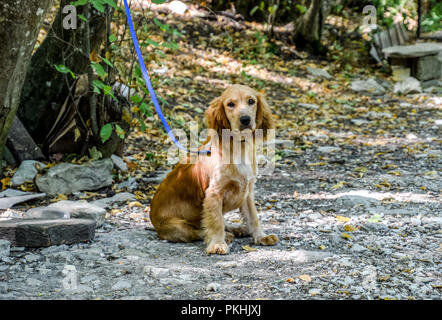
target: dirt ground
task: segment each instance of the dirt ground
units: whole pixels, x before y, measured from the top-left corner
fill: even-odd
[[[174,105],[165,107],[174,127],[184,128],[187,120],[195,119],[201,122],[203,113],[209,102],[231,83],[247,84],[264,92],[276,118],[276,168],[272,175],[259,176],[256,185],[256,200],[264,232],[277,234],[281,241],[274,247],[255,246],[250,238],[235,238],[227,256],[206,255],[204,243],[178,244],[160,240],[152,229],[148,214],[150,201],[164,171],[172,167],[166,163],[165,145],[170,145],[155,116],[148,120],[145,134],[136,129],[130,137],[124,156],[132,171],[126,176],[115,177],[115,184],[135,177],[138,186],[125,190],[135,194],[140,205],[116,204],[108,212],[104,226],[97,229],[95,239],[89,243],[33,249],[12,248],[10,256],[0,258],[0,299],[323,299],[441,299],[442,214],[441,193],[441,98],[437,91],[400,96],[391,93],[392,79],[378,68],[353,66],[349,72],[339,68],[336,61],[308,57],[300,59],[281,54],[262,58],[253,31],[232,33],[237,50],[232,54],[222,48],[227,38],[222,29],[203,24],[195,18],[179,30],[187,32],[178,55],[167,54],[161,65],[168,68],[166,73],[153,74],[163,83],[157,92]],[[351,80],[373,76],[384,82],[388,93],[378,96],[352,92],[349,88]],[[309,75],[306,66],[328,69],[334,78],[325,80]],[[238,211],[226,215],[227,222],[242,223]],[[97,191],[104,198],[120,190]],[[78,200],[82,194],[68,196],[72,200]]]

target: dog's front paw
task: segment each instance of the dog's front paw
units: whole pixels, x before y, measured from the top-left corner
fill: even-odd
[[[229,248],[227,244],[225,243],[212,243],[207,246],[206,251],[209,254],[228,254],[229,252]]]
[[[278,237],[274,234],[269,234],[271,235],[266,235],[255,239],[255,244],[264,245],[274,245],[279,241]]]

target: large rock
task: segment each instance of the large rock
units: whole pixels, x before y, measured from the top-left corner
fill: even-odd
[[[106,210],[96,205],[89,203],[85,201],[74,201],[64,200],[52,204],[48,206],[48,209],[56,210],[58,211],[67,212],[70,216],[70,218],[88,219],[95,220],[97,227],[99,227],[103,224],[106,212]]]
[[[442,49],[442,45],[435,43],[419,43],[414,45],[400,46],[394,46],[386,48],[382,50],[385,55],[390,58],[416,58],[431,55],[437,55]]]
[[[50,195],[63,194],[69,194],[73,192],[87,190],[95,190],[112,185],[112,174],[113,162],[109,158],[80,165],[65,163],[60,164],[50,168],[46,174],[36,178],[36,183],[40,191],[42,191]]]
[[[0,239],[5,239],[11,242],[11,246],[28,247],[45,247],[54,245],[69,244],[80,242],[90,241],[94,238],[96,225],[93,220],[81,219],[13,219],[5,221],[0,221]]]
[[[351,88],[353,91],[371,94],[374,95],[381,95],[385,93],[386,89],[382,86],[376,82],[377,81],[373,79],[369,79],[367,80],[357,80],[352,82],[351,84]]]
[[[45,165],[42,163],[37,161],[31,160],[24,160],[20,165],[17,170],[13,176],[11,180],[12,186],[16,187],[26,182],[33,182],[34,177],[36,176],[38,172],[37,165],[44,169]]]
[[[418,93],[422,92],[422,90],[420,82],[416,79],[412,77],[408,77],[408,78],[401,82],[396,83],[393,90],[395,94],[401,93],[402,94],[409,94]]]
[[[442,68],[440,59],[437,55],[428,56],[422,57],[417,60],[416,65],[415,77],[421,81],[431,80],[435,79],[439,79],[441,76],[441,70]]]
[[[0,209],[7,209],[12,207],[16,204],[28,201],[45,197],[47,195],[44,193],[34,193],[26,195],[9,197],[1,197],[0,200]]]

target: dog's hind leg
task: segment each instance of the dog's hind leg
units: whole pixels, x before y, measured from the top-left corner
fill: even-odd
[[[173,242],[191,242],[199,240],[203,240],[204,236],[203,230],[196,227],[188,223],[186,220],[174,217],[167,220],[163,222],[156,228],[158,235],[161,239],[166,240]]]

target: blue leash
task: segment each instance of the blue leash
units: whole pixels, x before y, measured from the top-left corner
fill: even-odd
[[[145,82],[153,103],[156,111],[167,133],[176,146],[182,150],[192,153],[205,154],[210,154],[210,150],[200,151],[195,151],[189,150],[178,142],[176,138],[173,134],[161,110],[147,71],[145,65],[143,57],[141,52],[136,34],[131,16],[130,11],[127,1],[128,0],[124,0],[125,9],[128,23],[131,35],[133,42],[138,58],[140,66]]]

